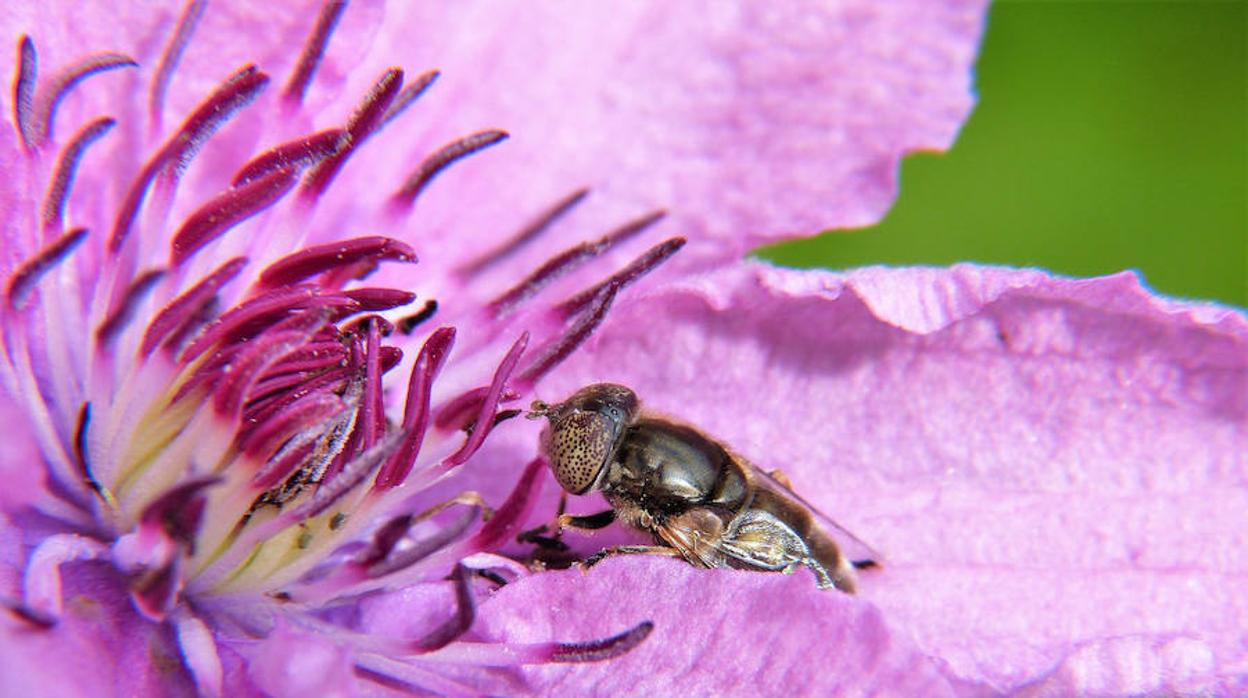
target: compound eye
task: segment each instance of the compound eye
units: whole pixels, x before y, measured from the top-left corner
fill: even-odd
[[[616,423],[606,415],[600,413],[576,411],[562,417],[552,424],[544,447],[554,476],[564,490],[572,494],[581,494],[589,489],[611,456],[615,441]]]

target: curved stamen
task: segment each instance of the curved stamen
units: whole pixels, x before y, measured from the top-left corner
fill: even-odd
[[[128,237],[139,209],[156,176],[166,169],[178,176],[204,143],[228,120],[249,103],[268,85],[269,77],[252,66],[246,66],[235,73],[223,83],[187,117],[182,126],[157,152],[144,166],[128,190],[119,208],[107,249],[112,254],[118,253]]]
[[[101,117],[91,122],[78,131],[67,146],[62,151],[57,161],[55,172],[45,197],[43,211],[43,221],[46,229],[59,228],[64,216],[64,210],[77,168],[83,154],[87,148],[108,133],[114,126],[117,121],[108,117]]]
[[[466,265],[460,272],[468,276],[474,276],[514,253],[538,237],[589,195],[589,188],[582,188],[572,193],[551,206],[518,231],[514,236],[499,248]]]
[[[410,208],[421,192],[442,172],[452,164],[466,157],[503,141],[509,136],[506,132],[499,130],[486,130],[459,139],[444,146],[427,157],[394,195],[394,202],[403,209]]]
[[[129,324],[139,303],[154,289],[156,283],[162,279],[167,271],[163,269],[155,269],[143,273],[126,288],[118,304],[96,331],[96,340],[98,345],[102,347],[109,345],[119,332]]]
[[[293,188],[297,180],[297,172],[291,169],[280,169],[241,186],[221,193],[190,214],[174,235],[171,242],[170,265],[174,267],[180,266],[195,253],[239,224],[261,213],[276,203]]]
[[[400,319],[397,325],[398,331],[405,335],[411,334],[419,325],[433,317],[436,313],[438,308],[438,302],[432,299],[425,302],[424,306],[418,312]]]
[[[62,235],[41,250],[33,257],[21,264],[9,279],[6,290],[6,296],[9,307],[14,310],[20,310],[38,282],[46,273],[66,259],[85,238],[88,232],[86,228],[77,228]]]
[[[34,98],[37,79],[37,52],[34,44],[29,36],[24,35],[18,40],[17,73],[14,83],[14,122],[25,146],[30,149],[35,141],[34,120]]]
[[[212,300],[222,286],[231,280],[240,272],[247,262],[246,257],[238,257],[228,261],[199,282],[192,288],[176,298],[163,308],[149,324],[140,347],[140,355],[147,358],[162,341],[193,321],[199,310]]]
[[[238,437],[242,439],[240,449],[248,456],[266,460],[276,452],[280,446],[297,434],[320,424],[327,423],[347,407],[341,398],[331,393],[315,393],[293,403],[284,409],[276,416],[260,424],[256,430],[249,432],[240,431]]]
[[[415,251],[405,243],[396,239],[382,236],[370,236],[339,241],[307,248],[282,258],[268,267],[261,273],[257,283],[258,288],[275,288],[299,282],[317,274],[334,269],[349,266],[361,261],[373,261],[390,260],[402,262],[416,262]]]
[[[481,403],[474,421],[475,426],[469,438],[460,449],[446,458],[441,466],[449,469],[465,462],[476,452],[492,429],[493,419],[507,382],[527,344],[529,336],[526,331],[514,343],[496,370],[489,389]]]
[[[329,0],[322,5],[313,29],[307,40],[291,75],[283,92],[283,99],[292,104],[299,104],[302,100],[328,45],[329,40],[338,23],[347,4],[344,0]]]
[[[225,313],[184,351],[179,361],[186,362],[193,361],[210,348],[219,343],[237,342],[291,312],[319,305],[324,307],[327,296],[319,293],[316,288],[304,286],[276,289],[248,300]]]
[[[37,101],[34,124],[36,141],[40,143],[51,140],[53,136],[53,123],[56,109],[64,98],[75,87],[88,77],[103,72],[129,67],[138,67],[138,63],[130,57],[122,54],[107,53],[88,57],[77,64],[59,73],[51,82],[47,90],[51,97]]]
[[[286,169],[300,170],[313,165],[335,152],[346,132],[342,129],[334,128],[309,135],[278,145],[252,159],[241,168],[232,179],[232,186],[237,187],[277,170]]]
[[[610,286],[621,289],[631,284],[657,267],[680,250],[687,243],[684,237],[675,237],[664,241],[648,250],[628,265],[598,284],[579,293],[557,306],[557,311],[566,318],[574,315],[593,302],[602,290]]]
[[[432,86],[440,76],[440,71],[431,70],[423,73],[400,91],[384,114],[381,123],[376,130],[383,128],[400,115]]]
[[[345,290],[341,294],[357,302],[361,311],[374,311],[387,310],[407,305],[415,300],[416,294],[411,292],[387,288],[375,288],[370,287]]]
[[[344,129],[345,133],[340,140],[337,150],[312,168],[305,179],[301,192],[303,199],[316,199],[324,192],[349,157],[382,122],[386,111],[394,100],[403,83],[403,71],[392,67],[382,75],[370,90],[361,105],[352,115]]]
[[[154,132],[159,132],[162,119],[164,100],[171,80],[185,50],[190,41],[207,6],[207,0],[190,0],[181,15],[175,30],[160,59],[149,93],[149,118]]]
[[[590,260],[602,255],[615,246],[634,237],[660,220],[667,214],[662,211],[657,211],[622,226],[596,241],[588,241],[568,249],[550,259],[515,286],[488,304],[490,309],[498,318],[507,315],[521,303],[535,295],[552,282]]]
[[[601,661],[618,657],[628,652],[646,639],[653,629],[653,622],[643,621],[629,630],[614,636],[599,640],[575,643],[558,643],[550,654],[550,661],[561,663],[577,663]]]
[[[403,427],[407,434],[394,455],[383,467],[375,481],[374,488],[380,490],[392,488],[402,483],[409,473],[420,450],[429,425],[432,384],[443,366],[454,343],[455,328],[443,327],[433,332],[422,347],[413,365],[408,387],[404,416]]]
[[[476,617],[476,604],[469,582],[468,568],[461,564],[457,564],[451,576],[456,592],[456,614],[423,638],[413,643],[413,651],[423,654],[436,651],[448,645],[468,631]]]

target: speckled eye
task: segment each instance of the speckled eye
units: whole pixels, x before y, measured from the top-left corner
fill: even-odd
[[[601,413],[575,411],[561,417],[552,423],[545,439],[544,447],[552,472],[563,489],[572,494],[581,494],[589,489],[610,458],[614,445],[619,421]]]

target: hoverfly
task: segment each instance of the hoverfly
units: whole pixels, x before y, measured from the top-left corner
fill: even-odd
[[[610,547],[584,561],[586,567],[607,556],[619,554],[658,554],[679,557],[698,567],[792,572],[802,565],[813,571],[820,589],[835,587],[850,594],[856,589],[855,569],[875,566],[879,557],[865,544],[813,508],[778,477],[767,474],[713,438],[689,425],[641,411],[636,393],[623,385],[603,383],[584,387],[563,402],[552,405],[538,401],[533,404],[528,418],[549,420],[542,433],[541,448],[557,481],[566,493],[579,495],[600,489],[613,509],[589,516],[559,515],[557,528],[602,529],[616,519],[653,536],[655,545]],[[827,531],[836,531],[854,550],[855,559],[851,563]]]

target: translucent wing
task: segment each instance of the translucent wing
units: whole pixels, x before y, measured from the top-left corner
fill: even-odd
[[[751,464],[751,474],[756,477],[759,483],[793,500],[808,510],[822,529],[833,538],[844,556],[858,568],[883,565],[883,557],[879,552],[828,516],[784,483],[759,467]]]

